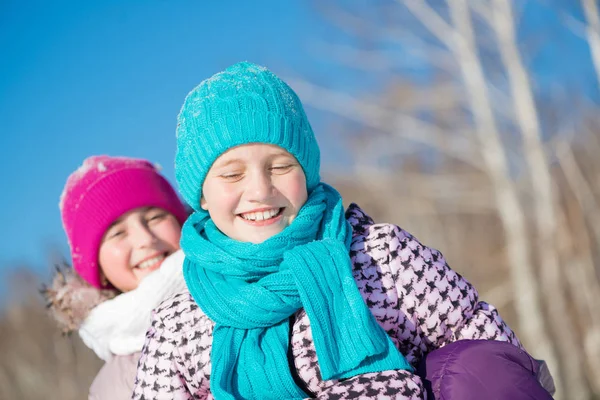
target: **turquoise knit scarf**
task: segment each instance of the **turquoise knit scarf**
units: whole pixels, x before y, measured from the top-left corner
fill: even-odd
[[[299,399],[307,396],[295,383],[288,367],[289,317],[303,306],[309,318],[321,373],[323,379],[339,379],[370,372],[389,370],[413,370],[405,358],[394,346],[387,334],[378,324],[361,297],[353,277],[349,252],[352,230],[345,218],[341,195],[328,185],[319,184],[289,227],[260,244],[237,242],[220,232],[206,213],[195,213],[184,223],[181,245],[186,255],[184,277],[191,294],[200,307],[215,323],[211,355],[211,390],[216,399]]]

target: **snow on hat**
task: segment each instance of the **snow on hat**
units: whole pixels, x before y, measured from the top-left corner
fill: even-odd
[[[128,211],[141,207],[159,207],[173,214],[182,225],[187,216],[186,210],[173,188],[151,163],[142,159],[101,155],[90,157],[84,160],[83,165],[70,175],[62,192],[59,205],[64,229],[68,239],[74,268],[82,278],[95,287],[102,288],[98,259],[98,255],[101,241],[106,231],[115,220]]]
[[[298,96],[288,85],[266,68],[247,62],[242,62],[233,65],[225,70],[202,82],[188,94],[178,117],[177,138],[177,149],[175,163],[175,173],[182,196],[194,210],[201,211],[200,204],[203,183],[209,169],[218,157],[232,147],[252,143],[262,143],[278,145],[294,156],[302,167],[305,174],[309,193],[320,183],[320,151],[311,127]]]

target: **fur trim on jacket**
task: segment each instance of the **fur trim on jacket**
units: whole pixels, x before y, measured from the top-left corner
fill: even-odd
[[[64,334],[70,334],[79,329],[91,311],[98,305],[117,296],[120,293],[114,289],[101,290],[94,287],[87,283],[75,272],[71,266],[65,262],[61,265],[57,265],[55,271],[53,278],[49,286],[44,285],[40,291],[46,302],[51,315],[53,317]]]

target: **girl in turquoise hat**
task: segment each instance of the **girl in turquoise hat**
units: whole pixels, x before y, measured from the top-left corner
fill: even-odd
[[[414,371],[426,353],[461,339],[495,339],[521,347],[517,338],[491,305],[479,301],[476,289],[448,266],[440,252],[426,246],[396,225],[376,223],[355,204],[345,210],[339,192],[320,180],[320,151],[299,98],[289,86],[265,68],[246,62],[236,64],[200,84],[188,95],[179,114],[177,132],[176,177],[183,197],[195,211],[183,226],[181,245],[186,257],[182,267],[188,291],[163,303],[156,311],[138,368],[134,398],[300,399],[308,397],[331,398],[387,398],[422,399],[425,395],[424,382]]]

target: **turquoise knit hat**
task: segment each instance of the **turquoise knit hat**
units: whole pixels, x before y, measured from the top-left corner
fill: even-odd
[[[211,166],[218,157],[232,147],[252,143],[261,143],[278,145],[294,156],[302,167],[306,177],[308,193],[320,183],[320,151],[311,127],[298,96],[288,85],[266,68],[247,62],[242,62],[233,65],[225,70],[202,82],[187,95],[178,117],[177,146],[175,164],[175,173],[181,194],[191,207],[199,212],[203,182]]]

